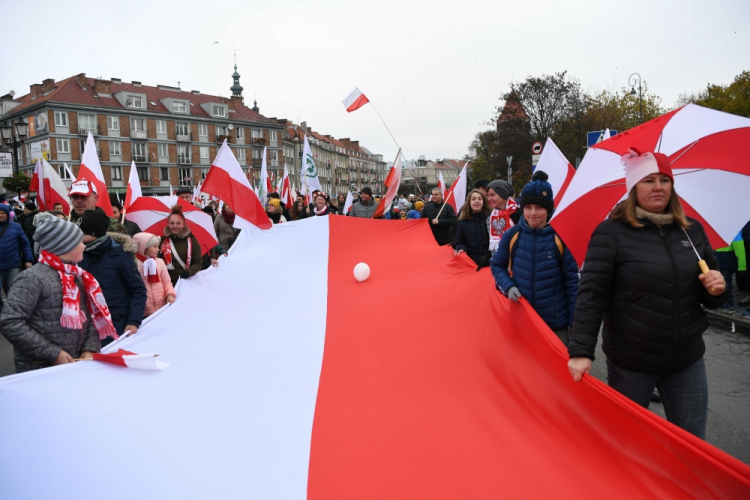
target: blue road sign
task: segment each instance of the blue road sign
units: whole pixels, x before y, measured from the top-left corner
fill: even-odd
[[[587,147],[589,148],[598,143],[601,142],[605,131],[604,130],[600,131],[587,132]],[[619,132],[616,130],[610,130],[610,137],[615,135]]]

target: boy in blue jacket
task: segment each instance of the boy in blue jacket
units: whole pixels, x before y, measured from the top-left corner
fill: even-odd
[[[498,288],[512,300],[517,301],[523,296],[567,347],[569,340],[569,330],[572,325],[578,291],[579,271],[574,258],[548,223],[554,211],[554,198],[547,174],[537,170],[521,193],[520,204],[523,215],[518,224],[504,233],[497,250],[490,261],[490,266]]]

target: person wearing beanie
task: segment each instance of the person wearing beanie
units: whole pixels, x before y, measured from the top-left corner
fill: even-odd
[[[0,204],[0,273],[3,289],[7,295],[10,288],[19,275],[21,264],[21,255],[23,255],[24,262],[23,266],[27,268],[31,267],[34,261],[31,245],[20,224],[10,221],[9,217],[10,209],[8,205]],[[0,297],[0,312],[2,309],[3,303]]]
[[[600,223],[592,234],[585,257],[568,352],[570,358],[568,368],[575,382],[590,372],[600,329],[603,336],[602,348],[605,353],[609,386],[643,407],[648,407],[655,387],[659,390],[668,421],[705,440],[708,403],[708,386],[704,360],[705,347],[703,335],[708,326],[708,318],[703,308],[719,308],[725,301],[725,282],[719,271],[719,264],[701,223],[686,216],[675,188],[669,157],[659,152],[640,152],[633,149],[621,158],[625,169],[627,198],[616,206],[608,219]],[[696,252],[709,268],[705,274],[700,268]]]
[[[421,219],[425,205],[425,204],[423,201],[419,200],[415,202],[415,210],[419,212],[420,213],[420,217]]]
[[[287,222],[287,220],[282,214],[281,209],[281,205],[280,200],[275,198],[271,198],[268,202],[266,208],[266,212],[268,216],[271,220],[273,224],[277,224]]]
[[[518,224],[504,232],[498,248],[490,261],[490,266],[498,288],[510,299],[517,302],[521,297],[525,298],[566,347],[569,342],[569,329],[572,325],[578,292],[578,266],[573,256],[549,224],[549,219],[554,211],[553,194],[546,172],[537,170],[522,191],[519,204],[524,213]]]
[[[192,234],[184,216],[181,205],[174,205],[169,216],[160,241],[160,255],[167,267],[172,284],[175,285],[179,279],[188,279],[203,269],[203,263],[201,246],[196,237]],[[226,203],[221,216],[217,216],[217,220],[224,219],[224,212],[227,208]],[[222,247],[226,248],[220,241]]]
[[[187,202],[192,204],[192,191],[190,188],[186,187],[183,186],[178,188],[175,193],[177,197],[181,198]]]
[[[498,247],[503,234],[516,224],[518,224],[521,215],[516,202],[511,198],[515,194],[513,186],[505,180],[496,180],[487,184],[486,194],[490,207],[492,211],[487,219],[487,228],[489,236],[489,250],[493,255]]]
[[[349,216],[363,218],[372,218],[377,208],[377,204],[374,199],[372,189],[368,186],[366,186],[361,189],[359,199],[357,202],[353,203]]]
[[[85,249],[81,267],[93,275],[99,283],[109,308],[117,336],[129,330],[131,334],[136,333],[142,321],[147,297],[146,290],[137,268],[136,257],[137,247],[129,235],[107,231],[110,223],[110,218],[101,210],[84,210],[77,222],[82,232]],[[102,348],[113,340],[116,336],[110,336],[102,340]]]
[[[148,317],[166,304],[175,302],[176,294],[163,259],[158,258],[160,239],[151,233],[142,232],[135,235],[133,239],[138,249],[136,254],[138,270],[146,288],[147,298],[143,317]]]
[[[444,202],[442,191],[438,186],[432,189],[432,200],[424,206],[422,217],[428,219],[430,228],[437,243],[442,246],[452,243],[451,236],[451,227],[456,220],[455,210],[451,205]]]
[[[71,363],[76,359],[92,359],[92,354],[100,351],[100,339],[115,333],[106,302],[101,299],[102,292],[96,279],[77,265],[83,258],[83,234],[77,226],[48,213],[40,213],[35,216],[35,240],[40,248],[40,263],[21,273],[9,292],[0,317],[0,331],[14,347],[15,369],[19,373],[60,364]]]
[[[110,201],[113,213],[113,219],[123,225],[128,235],[132,237],[136,234],[141,232],[141,228],[134,222],[129,220],[126,217],[123,221],[122,215],[123,207],[119,200],[115,195],[110,195]],[[112,231],[111,227],[107,230]]]

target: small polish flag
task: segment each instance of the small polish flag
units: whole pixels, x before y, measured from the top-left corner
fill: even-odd
[[[451,192],[453,194],[447,202],[454,207],[455,214],[459,212],[464,204],[467,190],[467,170],[468,162],[463,168],[458,176],[450,187],[445,193],[444,199],[448,197]]]
[[[365,104],[369,102],[367,98],[357,87],[342,101],[348,113],[360,108]]]
[[[131,162],[131,166],[127,188],[126,193],[125,202],[123,206],[124,209],[128,209],[133,202],[137,199],[142,196],[142,192],[139,179],[137,173],[137,168],[134,162]]]
[[[113,353],[102,354],[100,353],[93,353],[93,359],[95,360],[132,368],[147,370],[152,370],[159,371],[169,366],[169,363],[162,362],[156,359],[158,355],[154,354],[137,354],[121,349]]]
[[[401,160],[401,150],[399,149],[396,159],[384,182],[386,193],[381,199],[372,217],[373,218],[383,217],[385,213],[389,210],[394,199],[397,195],[398,189],[400,184],[402,163]]]
[[[344,215],[348,215],[352,207],[353,203],[353,195],[351,191],[349,191],[346,198],[344,207],[343,208],[343,213]]]
[[[442,173],[443,172],[438,172],[438,186],[440,189],[444,200],[447,194],[446,191],[446,184],[443,178]]]
[[[90,131],[87,137],[86,144],[82,158],[78,177],[87,179],[95,185],[96,189],[95,191],[99,194],[96,206],[100,207],[109,217],[113,217],[112,209],[108,192],[101,166],[99,161],[96,144]]]

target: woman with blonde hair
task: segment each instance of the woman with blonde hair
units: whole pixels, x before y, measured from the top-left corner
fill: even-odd
[[[674,179],[668,158],[662,153],[640,153],[633,151],[623,157],[628,198],[616,207],[609,219],[600,224],[591,237],[583,268],[569,349],[569,370],[575,382],[590,372],[599,330],[603,322],[603,350],[607,357],[608,382],[610,386],[643,407],[648,407],[654,388],[658,387],[668,421],[705,440],[708,396],[707,377],[703,358],[705,346],[702,336],[708,325],[708,319],[701,307],[716,308],[722,304],[725,286],[717,261],[701,223],[686,217],[674,186]],[[696,251],[711,270],[704,273],[700,268]]]

